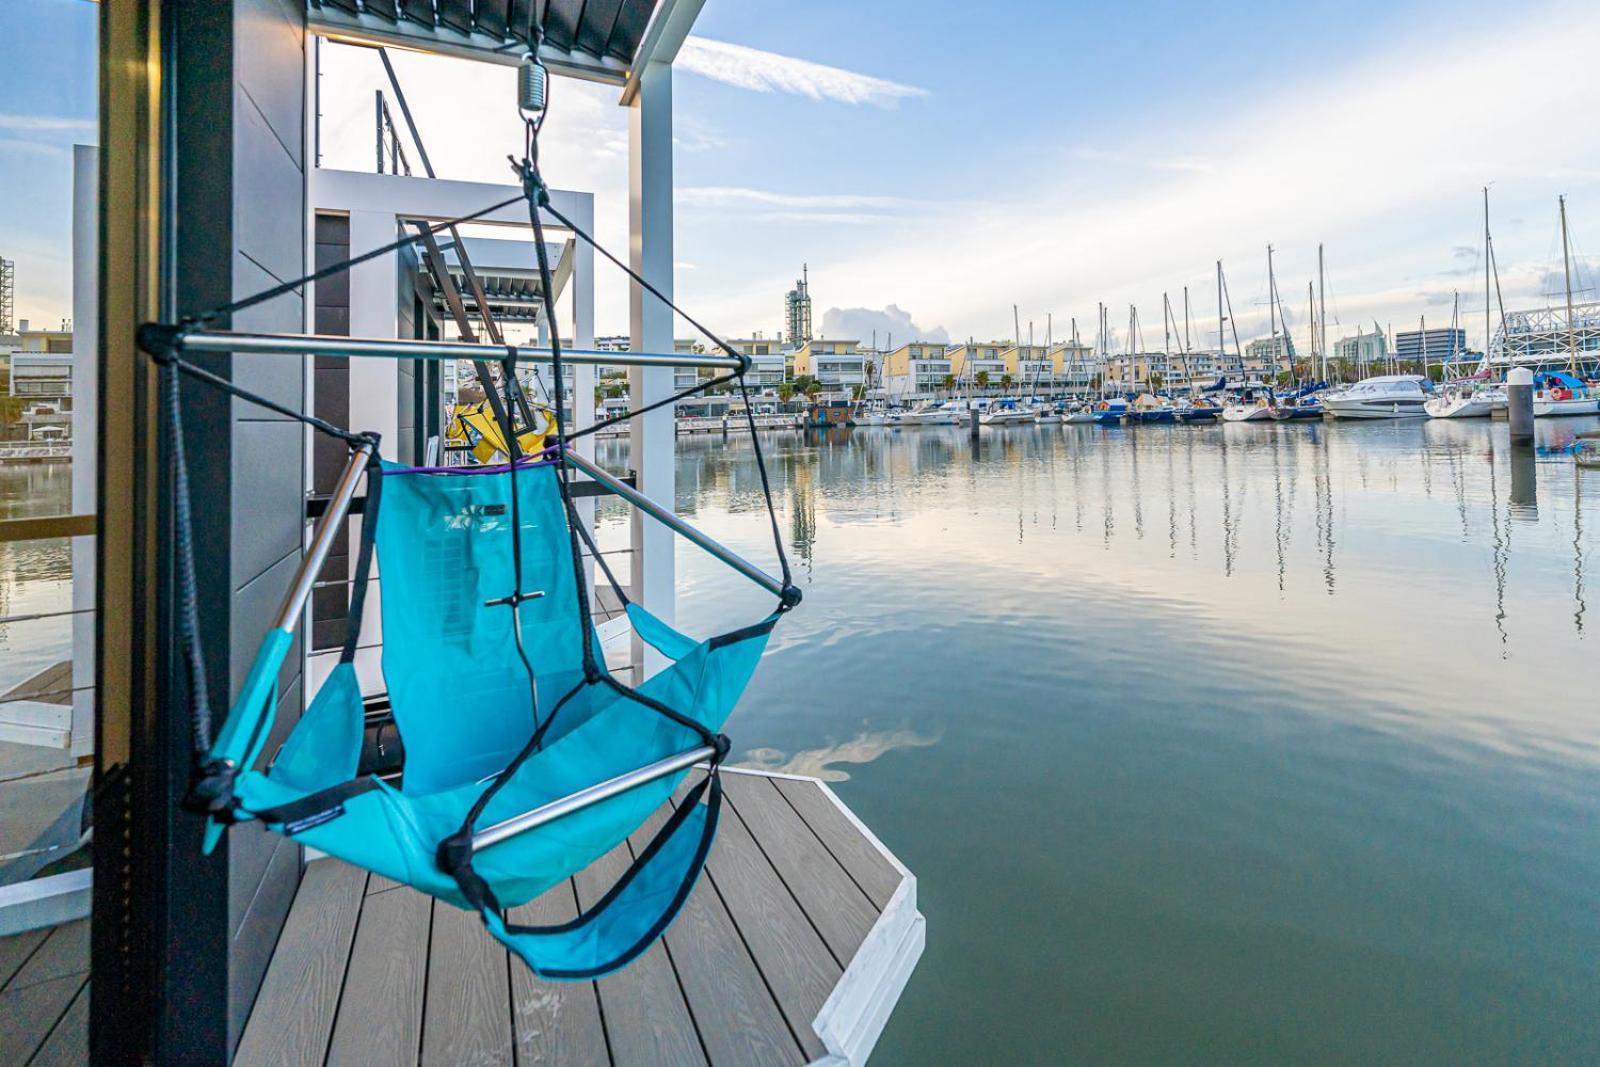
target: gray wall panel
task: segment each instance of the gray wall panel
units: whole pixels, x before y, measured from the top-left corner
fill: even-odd
[[[286,421],[237,421],[234,426],[232,553],[232,586],[237,591],[301,546],[305,507],[301,491],[303,430],[299,423]]]
[[[235,186],[234,217],[236,250],[250,257],[279,280],[290,280],[303,274],[304,259],[303,174],[298,159],[290,155],[257,106],[253,97],[235,88]],[[292,203],[295,209],[292,221],[284,209]],[[241,6],[266,0],[238,0]]]
[[[240,3],[236,16],[236,30],[248,46],[238,52],[235,65],[237,83],[250,97],[298,168],[303,166],[302,117],[304,110],[304,35],[302,19],[274,3]]]
[[[244,388],[291,408],[300,408],[304,394],[304,357],[285,355],[235,355],[233,381]],[[240,331],[299,332],[303,326],[302,313],[303,299],[295,294],[288,294],[263,304],[242,310],[233,316],[233,328]],[[262,270],[256,262],[243,254],[234,256],[235,291],[242,293],[256,292],[278,284],[278,279]],[[235,418],[258,420],[284,418],[257,405],[235,397],[233,404]]]

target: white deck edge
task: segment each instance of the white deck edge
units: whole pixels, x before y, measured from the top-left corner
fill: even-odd
[[[0,938],[48,927],[87,917],[90,913],[92,874],[91,869],[81,869],[0,887]]]
[[[812,1067],[858,1067],[866,1063],[924,950],[927,921],[917,908],[916,878],[825,782],[817,777],[726,766],[724,772],[804,782],[816,785],[863,837],[901,874],[901,881],[811,1025],[828,1054],[813,1062]]]

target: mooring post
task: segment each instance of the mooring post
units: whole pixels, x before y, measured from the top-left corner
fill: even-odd
[[[1507,376],[1507,387],[1510,440],[1514,446],[1532,446],[1534,439],[1534,425],[1533,402],[1534,380],[1532,371],[1525,367],[1517,367],[1510,370]]]

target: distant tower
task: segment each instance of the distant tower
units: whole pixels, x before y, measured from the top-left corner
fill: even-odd
[[[792,346],[799,347],[812,340],[812,305],[809,293],[807,267],[803,263],[802,278],[797,281],[795,287],[788,292],[786,298],[786,330]]]
[[[0,257],[0,335],[9,334],[13,331],[14,299],[14,262]]]

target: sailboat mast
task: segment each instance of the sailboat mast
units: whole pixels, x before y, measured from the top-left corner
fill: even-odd
[[[1483,365],[1481,370],[1487,371],[1489,367],[1490,349],[1492,337],[1491,298],[1491,268],[1492,252],[1489,219],[1489,205],[1488,186],[1483,186],[1485,248],[1484,249],[1485,277],[1485,329]]]
[[[1275,374],[1277,369],[1278,349],[1278,338],[1277,295],[1273,262],[1273,247],[1269,244],[1267,248],[1267,258],[1269,273],[1269,322],[1271,330],[1272,346],[1270,350],[1273,362],[1272,369]]]
[[[1310,363],[1308,363],[1308,370],[1315,362],[1318,356],[1319,348],[1317,332],[1318,318],[1314,289],[1312,283],[1308,281],[1308,301],[1310,345]]]
[[[1569,355],[1569,372],[1576,377],[1578,373],[1574,309],[1573,305],[1570,260],[1570,247],[1564,194],[1558,198],[1559,205],[1563,247],[1563,257],[1566,295],[1568,347]]]
[[[1219,372],[1227,366],[1225,338],[1222,269],[1222,260],[1216,262],[1217,278],[1218,335],[1219,355],[1218,362]],[[1225,374],[1219,374],[1219,377],[1225,378]]]
[[[1328,369],[1327,320],[1326,316],[1324,246],[1319,242],[1318,251],[1318,350],[1320,358],[1319,377],[1324,384],[1328,381]]]

